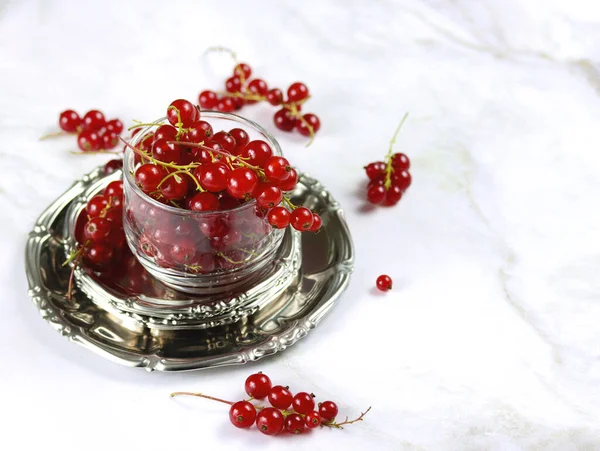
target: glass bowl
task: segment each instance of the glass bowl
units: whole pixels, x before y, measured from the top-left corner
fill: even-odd
[[[134,175],[139,159],[131,148],[127,147],[124,158],[124,228],[128,245],[138,260],[152,275],[165,284],[181,291],[199,294],[212,294],[237,289],[273,260],[281,243],[285,231],[275,229],[268,223],[265,210],[259,207],[254,199],[232,209],[215,211],[193,211],[164,204],[144,193],[135,183]],[[275,155],[281,155],[281,149],[276,140],[258,124],[234,114],[209,111],[202,111],[202,119],[210,123],[215,131],[242,128],[248,133],[250,140],[261,139],[268,143]],[[144,128],[131,139],[130,145],[136,147],[167,118],[163,118]]]

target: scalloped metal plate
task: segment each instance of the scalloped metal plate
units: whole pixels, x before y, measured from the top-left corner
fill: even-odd
[[[297,205],[304,205],[320,213],[324,224],[319,234],[302,234],[302,261],[301,276],[279,295],[250,314],[231,324],[201,329],[195,328],[174,330],[162,328],[120,311],[103,309],[81,292],[77,292],[71,303],[65,298],[70,268],[61,266],[65,259],[63,225],[69,204],[100,178],[100,167],[84,176],[43,212],[29,236],[26,246],[26,268],[30,296],[45,321],[67,338],[104,357],[123,365],[161,371],[186,371],[226,365],[243,364],[284,350],[294,344],[312,330],[334,306],[347,286],[353,271],[354,255],[352,240],[340,206],[320,183],[306,175],[301,176],[298,188],[294,191],[292,201]]]

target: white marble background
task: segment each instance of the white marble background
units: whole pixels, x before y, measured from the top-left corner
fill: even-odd
[[[600,4],[592,0],[218,1],[37,1],[0,1],[0,285],[4,293],[0,302],[0,393],[2,441],[10,449],[199,449],[293,449],[496,450],[600,450],[600,208],[600,149],[597,142],[600,113]],[[37,138],[54,127],[58,112],[70,106],[80,111],[96,107],[125,120],[158,118],[169,100],[180,97],[194,98],[202,88],[219,88],[229,67],[222,58],[201,59],[202,51],[213,45],[231,46],[269,82],[283,87],[298,79],[306,82],[314,95],[309,108],[321,116],[324,125],[313,147],[306,149],[300,136],[277,134],[291,162],[322,180],[345,206],[357,249],[356,273],[341,303],[312,334],[284,353],[249,366],[185,374],[158,374],[120,367],[68,342],[44,324],[28,298],[22,260],[26,235],[39,213],[79,175],[106,160],[106,156],[73,156],[74,139],[39,142]],[[298,437],[271,438],[230,427],[224,407],[197,399],[170,400],[167,393],[179,388],[234,398],[239,397],[246,374],[261,369],[278,381],[339,401],[342,412],[351,415],[370,404],[374,407],[365,422],[341,431],[324,430]],[[392,131],[405,110],[411,113],[397,147],[412,157],[414,185],[396,208],[364,213],[358,192],[364,178],[361,166],[384,155]],[[394,291],[382,296],[373,293],[374,278],[385,271],[395,279]],[[271,127],[272,110],[266,106],[245,109],[244,114]]]

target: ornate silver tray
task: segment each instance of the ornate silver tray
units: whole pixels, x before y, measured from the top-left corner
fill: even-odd
[[[318,234],[302,234],[302,262],[298,277],[280,294],[259,305],[248,315],[233,319],[230,323],[213,327],[194,327],[179,329],[165,327],[165,318],[152,322],[142,315],[110,307],[110,301],[103,303],[78,289],[70,303],[66,297],[70,268],[63,266],[69,236],[65,236],[67,213],[70,205],[87,189],[102,178],[99,167],[78,181],[43,212],[30,234],[26,246],[26,267],[30,296],[44,319],[65,337],[113,361],[124,365],[162,371],[184,371],[218,366],[247,363],[284,350],[295,343],[317,325],[333,307],[348,284],[353,270],[354,252],[351,237],[340,206],[322,186],[319,182],[306,175],[301,176],[299,185],[292,195],[292,202],[297,205],[304,205],[318,212],[323,218],[323,228]]]

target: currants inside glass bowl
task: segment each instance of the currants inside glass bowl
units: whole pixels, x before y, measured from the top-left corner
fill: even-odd
[[[185,291],[211,290],[214,286],[228,286],[246,279],[272,261],[288,227],[305,232],[317,232],[321,225],[321,218],[307,208],[294,206],[287,195],[298,183],[298,173],[281,154],[281,150],[276,140],[257,124],[234,114],[200,110],[190,102],[180,99],[169,104],[166,117],[149,124],[140,124],[126,148],[124,162],[124,229],[128,245],[143,266],[162,282]]]

